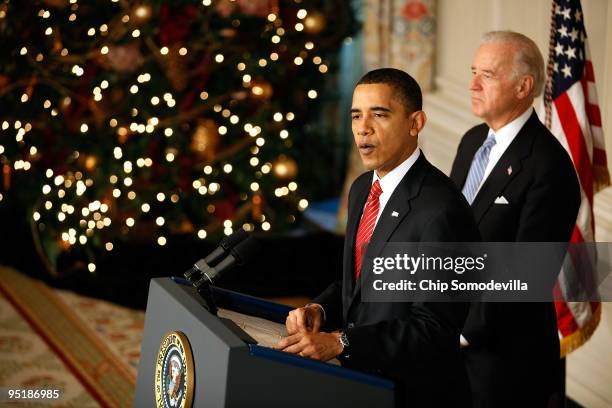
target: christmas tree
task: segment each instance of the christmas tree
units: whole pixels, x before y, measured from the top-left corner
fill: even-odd
[[[57,269],[57,259],[67,254],[95,273],[97,260],[125,240],[141,240],[164,246],[178,234],[190,234],[200,239],[216,239],[241,227],[249,231],[283,231],[297,221],[315,188],[323,183],[324,152],[329,149],[329,138],[315,131],[324,85],[335,68],[336,53],[344,38],[352,33],[355,24],[350,8],[342,1],[201,0],[195,1],[49,0],[26,2],[6,0],[0,4],[0,36],[2,40],[0,67],[0,162],[1,167],[0,206],[13,199],[26,209],[35,241],[51,272]]]

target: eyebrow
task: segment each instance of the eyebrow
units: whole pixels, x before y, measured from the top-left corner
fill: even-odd
[[[495,72],[495,71],[488,69],[482,69],[482,72],[492,74],[496,73]],[[476,71],[477,69],[476,67],[472,66],[471,69],[471,71]]]
[[[387,112],[391,113],[392,112],[391,109],[381,106],[374,106],[369,108],[370,111],[381,112]],[[361,112],[361,109],[355,108],[351,108],[351,113],[354,113]]]

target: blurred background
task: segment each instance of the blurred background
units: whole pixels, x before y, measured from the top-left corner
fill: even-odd
[[[28,311],[44,297],[75,310],[99,310],[99,314],[79,316],[110,336],[141,324],[151,277],[180,275],[216,247],[220,239],[243,227],[262,242],[262,252],[254,263],[225,276],[219,286],[297,305],[308,301],[341,275],[345,197],[349,183],[363,171],[351,137],[349,112],[353,85],[366,70],[390,65],[405,70],[415,77],[425,91],[425,109],[429,120],[419,142],[428,159],[448,174],[461,134],[480,121],[471,114],[469,94],[470,64],[481,34],[491,29],[510,29],[530,35],[547,57],[552,1],[453,0],[205,0],[201,1],[53,0],[21,1],[0,0],[0,263],[10,271],[3,275],[3,317],[23,315],[31,326],[49,305],[41,303],[31,316]],[[611,307],[605,304],[594,338],[568,358],[568,395],[585,406],[612,406]],[[610,147],[612,134],[612,0],[583,0],[582,4],[601,108],[603,133]],[[606,188],[594,200],[597,241],[612,240],[612,193]],[[139,338],[128,352],[131,370],[137,367]],[[118,404],[94,397],[97,404],[113,406]],[[106,329],[119,321],[131,322],[112,330]],[[0,372],[3,384],[13,378]]]

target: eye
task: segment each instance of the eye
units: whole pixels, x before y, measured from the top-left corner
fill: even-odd
[[[378,118],[383,118],[387,116],[386,114],[382,113],[376,113],[375,111],[374,116]]]
[[[354,114],[351,114],[352,121],[353,120],[355,120],[359,118],[360,116],[360,114],[352,113]]]

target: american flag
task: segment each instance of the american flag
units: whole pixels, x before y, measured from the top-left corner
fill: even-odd
[[[596,192],[610,184],[600,110],[598,105],[593,66],[590,57],[581,4],[579,0],[554,0],[552,10],[548,67],[548,79],[545,96],[546,118],[546,125],[567,150],[573,161],[581,185],[581,203],[571,241],[576,243],[594,241],[593,197]],[[561,356],[563,357],[587,341],[597,327],[601,313],[601,304],[597,302],[570,302],[556,301],[556,308],[559,334],[561,341]],[[573,264],[568,256],[564,268],[575,269],[577,273],[587,274],[591,271],[583,265]],[[563,299],[563,270],[556,291]]]

